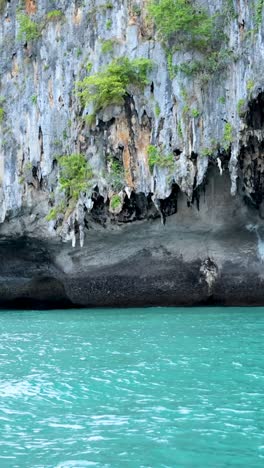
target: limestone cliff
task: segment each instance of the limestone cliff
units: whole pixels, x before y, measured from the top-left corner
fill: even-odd
[[[262,303],[262,230],[264,211],[263,191],[264,177],[263,151],[264,147],[264,57],[263,2],[242,0],[164,1],[164,7],[191,5],[203,30],[193,22],[190,29],[168,34],[168,27],[146,1],[60,0],[0,0],[0,214],[2,301],[42,299],[77,305],[150,304],[214,302],[233,303]],[[103,104],[96,102],[97,85],[91,85],[84,98],[85,83],[104,78],[111,67],[116,65],[126,84],[122,99],[113,99],[114,87],[108,89]],[[62,161],[69,160],[75,154],[73,162],[84,175],[76,190],[69,186]],[[122,69],[126,66],[131,68],[126,77]],[[14,248],[18,250],[18,260],[14,260]],[[146,67],[142,76],[139,63]],[[164,19],[170,10],[164,9]]]

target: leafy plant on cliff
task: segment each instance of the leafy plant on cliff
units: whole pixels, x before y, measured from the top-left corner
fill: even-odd
[[[57,20],[61,19],[64,15],[62,11],[60,10],[53,10],[49,12],[48,12],[46,16],[47,20],[50,21]]]
[[[95,74],[87,77],[77,83],[77,86],[79,90],[77,94],[80,98],[83,105],[93,104],[95,113],[104,108],[110,105],[116,104],[120,105],[123,104],[125,95],[128,94],[128,87],[131,84],[141,87],[148,84],[147,75],[152,66],[152,62],[150,60],[142,58],[131,60],[126,57],[120,57],[115,59],[108,65],[106,69]]]
[[[58,158],[58,162],[60,170],[59,175],[59,189],[64,192],[66,199],[62,201],[57,205],[52,208],[46,217],[47,221],[55,220],[59,214],[65,214],[67,207],[72,212],[82,192],[86,192],[89,187],[91,187],[91,181],[93,177],[93,172],[90,165],[83,154],[74,153],[74,154],[62,156]]]
[[[93,173],[90,165],[82,154],[74,154],[76,153],[66,156],[61,156],[58,160],[59,166],[60,168],[59,183],[61,190],[65,192],[67,199],[77,201],[81,193],[86,191],[91,185],[91,180],[93,177]]]
[[[106,29],[109,30],[111,29],[112,25],[112,20],[110,19],[109,18],[106,22]]]
[[[59,204],[52,208],[46,217],[46,221],[49,221],[56,220],[57,216],[61,214],[63,215],[65,212],[67,207],[66,206],[65,201],[63,201],[59,203]]]
[[[163,41],[167,42],[173,40],[177,40],[177,43],[181,45],[199,49],[200,50],[208,49],[208,46],[212,39],[213,31],[213,18],[209,16],[207,12],[200,6],[195,5],[194,3],[187,0],[151,0],[148,7],[150,16],[153,18],[159,34]]]
[[[245,99],[240,99],[237,104],[237,110],[240,117],[243,117],[245,113],[245,107],[246,103]]]
[[[3,14],[4,11],[7,3],[7,0],[0,0],[0,14]]]
[[[198,118],[200,116],[200,112],[199,110],[194,108],[195,109],[191,109],[191,114],[193,118]]]
[[[116,210],[117,209],[121,206],[122,202],[120,195],[116,194],[114,195],[113,195],[110,201],[110,207],[112,210]]]
[[[222,11],[212,16],[207,11],[198,1],[182,0],[150,0],[148,8],[149,14],[152,18],[157,29],[157,32],[165,48],[167,58],[169,75],[172,80],[179,71],[189,76],[201,75],[205,84],[210,79],[210,75],[220,70],[224,70],[231,57],[230,52],[226,48],[226,37],[224,33],[224,26],[229,19],[234,16],[234,8],[231,0],[223,0]],[[178,50],[187,50],[196,50],[203,54],[204,58],[181,63],[173,64],[173,54]]]
[[[111,39],[103,41],[101,47],[101,51],[103,54],[107,54],[108,53],[113,52],[115,42],[117,42],[113,39]]]
[[[229,148],[233,140],[233,130],[232,126],[228,121],[225,125],[224,129],[223,142],[223,148],[227,151]]]
[[[252,79],[249,79],[248,81],[247,79],[246,88],[249,93],[252,93],[253,90],[255,85],[254,81]]]
[[[3,121],[4,117],[4,110],[1,106],[0,108],[0,125]]]
[[[261,25],[262,21],[263,10],[264,4],[264,0],[257,0],[255,16],[255,22],[257,27],[259,27]]]
[[[175,162],[173,154],[169,154],[165,155],[162,150],[153,145],[149,145],[147,151],[149,168],[151,173],[153,173],[154,166],[165,168],[173,169],[174,167]]]
[[[19,13],[17,18],[18,20],[19,28],[18,35],[17,37],[19,41],[23,41],[27,42],[32,41],[38,38],[40,35],[39,27],[37,23],[30,19],[28,15],[21,13]]]
[[[123,165],[118,159],[111,155],[108,159],[109,167],[109,173],[107,177],[107,181],[109,185],[113,188],[113,190],[117,192],[121,190],[124,186],[124,184],[125,174]]]

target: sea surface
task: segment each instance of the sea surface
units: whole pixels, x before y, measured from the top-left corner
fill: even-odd
[[[89,466],[118,468],[161,467],[211,467],[240,467],[251,468],[264,466],[264,308],[204,308],[182,309],[151,308],[147,309],[131,309],[43,311],[0,311],[0,468],[80,468]]]

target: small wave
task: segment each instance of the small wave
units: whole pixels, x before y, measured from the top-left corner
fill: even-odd
[[[97,466],[100,464],[96,462],[94,462],[83,460],[69,460],[58,464],[55,468],[81,468],[89,466]]]

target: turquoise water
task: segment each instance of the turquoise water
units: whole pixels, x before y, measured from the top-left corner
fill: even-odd
[[[0,311],[0,468],[65,468],[93,466],[129,468],[148,467],[264,467],[264,309],[152,309],[28,312]]]

